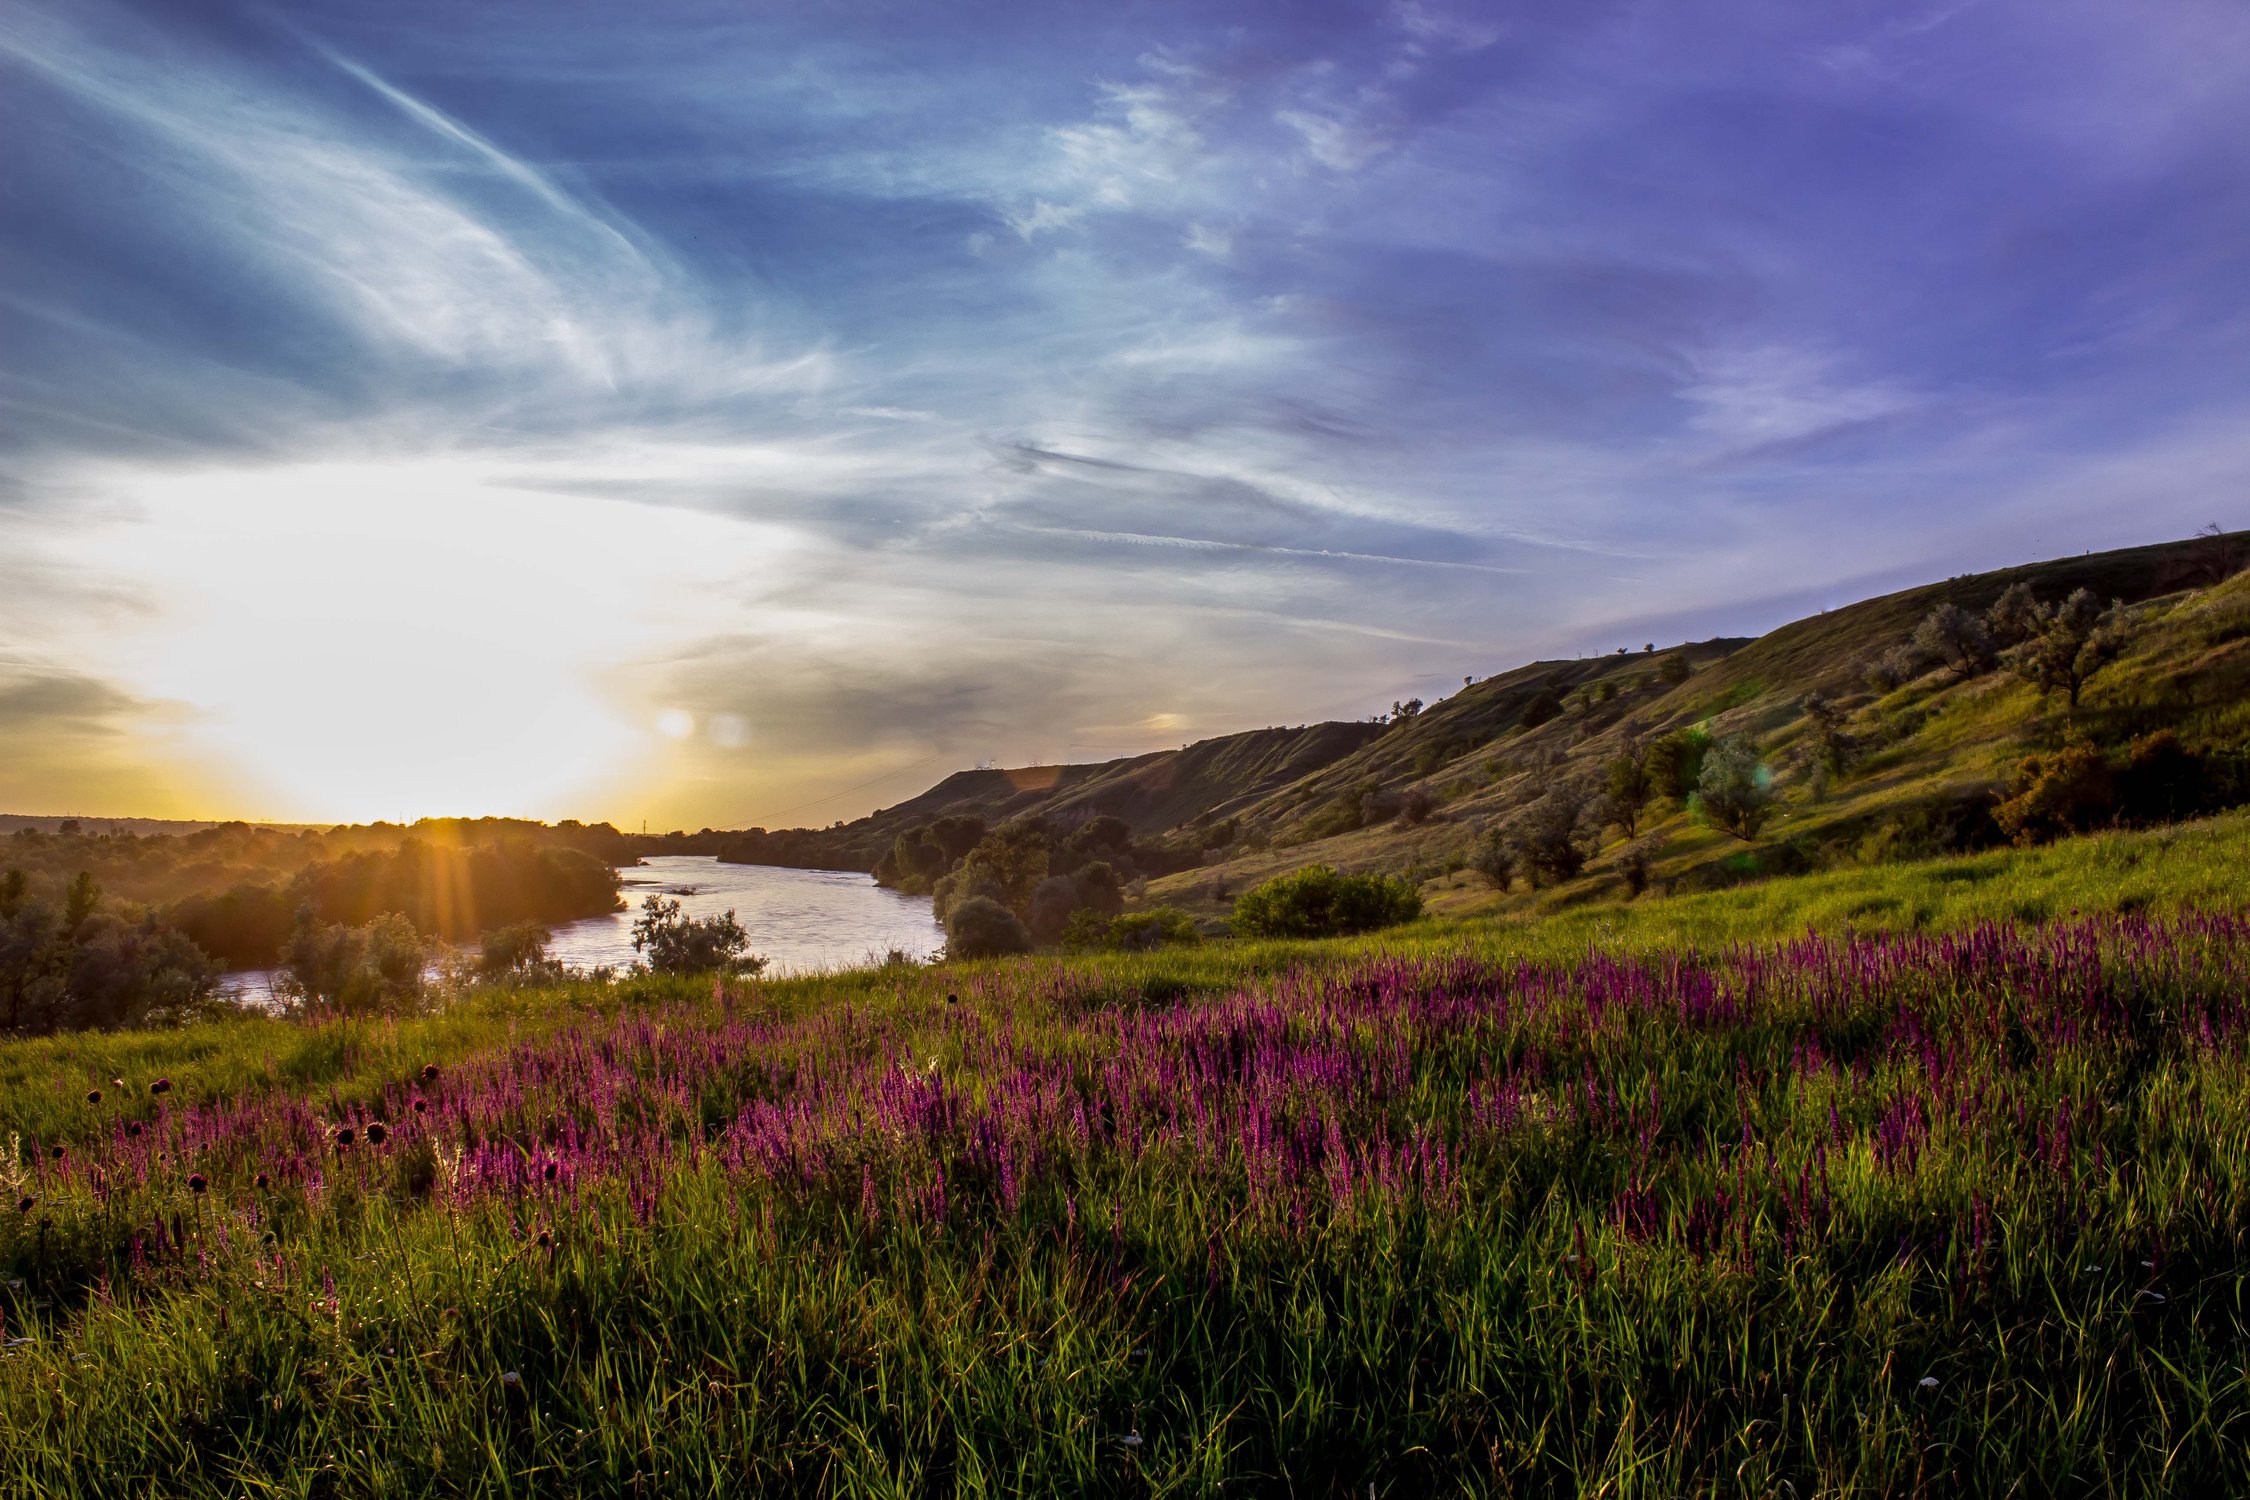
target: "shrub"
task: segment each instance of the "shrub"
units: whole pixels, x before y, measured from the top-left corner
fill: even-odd
[[[2080,587],[2058,607],[2039,606],[2034,612],[2024,640],[2006,655],[2011,670],[2045,694],[2063,691],[2072,710],[2077,707],[2084,682],[2123,652],[2126,641],[2122,609],[2113,601],[2106,609],[2090,591]]]
[[[1561,715],[1564,710],[1563,701],[1551,686],[1542,686],[1525,704],[1519,715],[1518,723],[1525,730],[1535,729]]]
[[[1692,666],[1684,654],[1676,652],[1663,657],[1658,664],[1657,672],[1660,683],[1675,686],[1686,681],[1692,673]]]
[[[2073,745],[2051,754],[2028,756],[2018,764],[2009,796],[1996,805],[1993,816],[2000,828],[2018,844],[2032,844],[2066,834],[2085,831],[2113,819],[2117,810],[2116,791],[2106,758],[2091,746]]]
[[[1770,814],[1773,800],[1771,775],[1759,761],[1752,745],[1740,736],[1728,736],[1714,743],[1705,757],[1697,781],[1697,796],[1704,813],[1717,825],[1743,841],[1754,841]]]
[[[1491,829],[1478,841],[1468,865],[1486,879],[1499,891],[1504,893],[1509,889],[1515,874],[1516,853],[1501,830]]]
[[[1437,805],[1435,797],[1425,788],[1417,787],[1410,789],[1400,796],[1396,815],[1399,821],[1411,826],[1423,824],[1434,815]]]
[[[756,974],[766,966],[766,958],[748,953],[749,938],[731,909],[719,916],[697,919],[686,916],[679,900],[651,893],[642,903],[642,915],[633,922],[631,941],[651,972],[675,975],[715,973]]]
[[[1249,936],[1307,938],[1353,934],[1413,920],[1421,914],[1422,898],[1416,886],[1396,877],[1372,874],[1347,875],[1323,864],[1271,879],[1238,897],[1233,920],[1236,931]]]
[[[479,978],[488,981],[526,981],[561,977],[562,965],[548,958],[546,946],[551,933],[545,924],[534,921],[515,924],[488,932],[482,940],[475,971]]]
[[[1704,759],[1711,745],[1708,733],[1699,727],[1673,732],[1651,744],[1644,755],[1653,789],[1684,804],[1696,791]]]
[[[1969,678],[1988,668],[1995,658],[1991,635],[1983,619],[1950,602],[1937,604],[1914,631],[1911,644],[1923,655],[1940,661],[1959,679]]]
[[[951,960],[972,960],[1029,952],[1033,944],[1030,932],[1012,910],[987,896],[972,896],[955,904],[946,919],[947,957]]]
[[[1628,840],[1636,837],[1641,812],[1656,791],[1655,779],[1650,773],[1644,748],[1636,741],[1628,741],[1624,749],[1606,764],[1604,786],[1610,816]]]
[[[387,1014],[412,1010],[422,1001],[429,954],[424,939],[404,916],[390,912],[358,926],[320,923],[307,910],[283,950],[279,989],[298,1003],[343,1014]]]
[[[2162,730],[2133,741],[2114,777],[2119,814],[2128,821],[2139,823],[2165,823],[2195,816],[2210,810],[2221,801],[2211,763],[2206,756],[2183,745],[2173,731]]]
[[[1647,890],[1651,877],[1650,866],[1652,851],[1648,841],[1634,840],[1626,845],[1618,856],[1618,870],[1627,888],[1629,896],[1637,898]]]
[[[1130,952],[1151,951],[1162,947],[1191,945],[1201,942],[1201,935],[1190,913],[1171,907],[1159,907],[1118,916],[1108,922],[1103,946]]]
[[[1517,856],[1536,888],[1543,881],[1561,882],[1577,877],[1592,852],[1587,847],[1587,800],[1580,790],[1566,783],[1554,786],[1520,816],[1513,828]]]

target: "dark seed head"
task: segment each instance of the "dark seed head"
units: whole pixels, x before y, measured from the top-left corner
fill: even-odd
[[[57,1161],[63,1160],[66,1154],[66,1147],[59,1143],[51,1146],[51,1158]]]
[[[103,1096],[101,1091],[97,1088],[88,1091],[85,1097],[87,1102],[91,1104],[98,1104],[101,1100]]]
[[[427,1108],[427,1101],[418,1097],[412,1101],[412,1109],[417,1114],[425,1112]]]
[[[260,1172],[255,1175],[254,1185],[257,1190],[264,1191],[268,1189],[270,1185],[269,1173]]]
[[[366,1138],[371,1145],[381,1146],[387,1138],[387,1128],[382,1122],[372,1122],[366,1128]]]
[[[126,1126],[126,1134],[130,1137],[138,1137],[142,1132],[143,1127],[139,1121],[129,1121]]]
[[[171,1090],[172,1084],[168,1078],[159,1078],[151,1084],[149,1090],[152,1095],[161,1095],[167,1093]]]
[[[557,1163],[550,1161],[544,1165],[543,1172],[544,1179],[549,1182],[556,1181],[559,1174],[559,1168]]]
[[[208,1185],[206,1179],[201,1173],[190,1174],[186,1184],[192,1193],[198,1195],[204,1194]]]
[[[946,1000],[949,1005],[957,1005],[959,1001],[958,993],[948,993]]]
[[[356,1136],[353,1128],[346,1126],[337,1128],[334,1132],[334,1142],[339,1148],[351,1146]]]
[[[550,1231],[543,1229],[536,1235],[536,1242],[539,1247],[545,1249],[551,1249],[553,1245],[553,1237]]]
[[[440,1069],[434,1062],[425,1064],[421,1070],[421,1078],[426,1082],[433,1082],[439,1077]]]
[[[29,1196],[23,1196],[18,1199],[16,1206],[19,1214],[28,1214],[36,1205],[36,1200]]]

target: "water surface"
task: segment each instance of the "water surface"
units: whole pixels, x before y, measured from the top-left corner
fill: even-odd
[[[700,919],[732,910],[751,938],[751,950],[770,959],[765,974],[776,976],[860,966],[879,961],[893,948],[923,959],[944,943],[929,898],[905,896],[879,886],[866,874],[722,863],[709,856],[659,856],[620,870],[627,910],[558,926],[550,936],[549,955],[573,968],[628,968],[637,962],[630,929],[644,898],[653,892],[679,899],[686,914]],[[223,975],[220,988],[247,1004],[264,1007],[276,1004],[273,970],[246,970]]]
[[[879,886],[866,874],[722,863],[709,856],[657,856],[621,870],[627,910],[558,927],[550,940],[549,955],[574,968],[608,965],[623,968],[636,962],[630,934],[642,900],[652,892],[677,898],[690,917],[713,917],[731,909],[750,937],[752,951],[769,958],[768,975],[858,966],[879,960],[893,948],[923,959],[944,942],[927,897],[908,897]]]

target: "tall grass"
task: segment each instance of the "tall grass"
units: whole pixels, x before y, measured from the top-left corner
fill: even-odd
[[[1472,952],[1443,933],[1341,949],[1245,949],[1172,967],[1038,962],[719,990],[671,986],[491,999],[412,1025],[223,1031],[154,1042],[51,1044],[0,1093],[27,1133],[0,1216],[0,1489],[43,1494],[1310,1492],[1577,1494],[2241,1492],[2250,1482],[2250,1386],[2240,1270],[2250,1158],[2250,922],[2193,915],[2092,917],[1928,935],[1805,937],[1687,951],[1655,945]]]

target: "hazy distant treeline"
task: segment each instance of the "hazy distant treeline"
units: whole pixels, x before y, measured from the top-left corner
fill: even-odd
[[[551,925],[619,910],[617,863],[634,859],[629,842],[612,827],[486,819],[296,831],[237,824],[173,836],[25,830],[0,838],[0,1033],[143,1024],[191,1016],[204,1005],[222,968],[274,966],[298,934],[392,921],[431,941],[460,942],[523,923]]]

